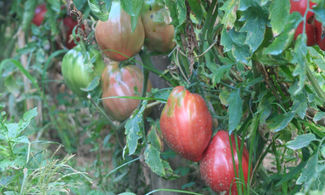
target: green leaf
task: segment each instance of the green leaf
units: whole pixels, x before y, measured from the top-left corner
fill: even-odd
[[[124,192],[122,193],[117,194],[119,195],[137,195],[135,193],[129,192]]]
[[[219,9],[223,11],[224,11],[224,15],[221,20],[221,24],[223,24],[228,28],[233,28],[234,24],[236,20],[237,15],[236,14],[236,9],[239,2],[237,1],[226,1]]]
[[[314,8],[313,11],[315,14],[317,20],[320,21],[325,21],[325,9],[323,8]]]
[[[35,88],[40,89],[37,83],[37,82],[36,78],[31,75],[24,67],[20,62],[14,59],[5,59],[7,60],[3,60],[0,64],[0,71],[2,70],[2,66],[3,68],[7,63],[11,63],[15,65],[26,77],[30,80]]]
[[[23,31],[25,31],[25,32],[30,28],[32,19],[33,19],[34,14],[37,3],[37,1],[33,0],[27,0],[25,4],[24,5],[24,10],[22,26]]]
[[[54,36],[58,34],[59,32],[57,17],[56,18],[57,14],[57,11],[54,10],[55,8],[55,6],[53,6],[54,8],[53,10],[52,7],[51,5],[50,8],[48,8],[46,13],[45,16],[47,20],[51,30],[51,35]]]
[[[151,89],[151,93],[154,99],[155,98],[159,100],[157,101],[160,101],[164,103],[166,103],[169,96],[173,88],[164,88],[160,89],[156,88],[152,88],[154,89]]]
[[[228,123],[229,129],[229,135],[235,129],[236,129],[240,122],[242,115],[242,106],[243,102],[240,96],[240,89],[238,89],[232,92],[227,100],[227,101],[229,105],[228,111],[229,115],[229,119]]]
[[[127,13],[131,16],[135,16],[137,19],[140,14],[141,9],[142,11],[143,2],[145,1],[141,0],[121,0],[121,5],[124,10]]]
[[[127,121],[125,125],[126,144],[126,148],[128,149],[130,155],[134,154],[137,148],[138,144],[138,140],[142,138],[144,133],[144,128],[143,113],[147,104],[147,101],[143,101],[142,105],[140,109],[136,109],[131,116]]]
[[[37,117],[38,111],[37,113],[37,109],[36,107],[24,113],[23,118],[24,121],[29,123],[36,115]]]
[[[49,2],[48,0],[50,7],[50,9],[53,10],[53,11],[58,13],[58,11],[59,13],[61,9],[61,5],[60,1],[50,0]]]
[[[288,0],[273,0],[272,2],[271,0],[270,11],[270,17],[273,34],[276,36],[280,34],[284,29],[285,25],[282,24],[286,24],[289,17],[290,5],[290,1]]]
[[[77,9],[81,11],[83,7],[84,7],[87,2],[87,0],[73,0],[73,2]]]
[[[259,7],[251,7],[244,12],[241,18],[241,21],[245,21],[245,23],[241,29],[240,32],[247,32],[247,34],[245,42],[250,48],[251,52],[255,52],[259,46],[260,46],[264,39],[265,29],[266,31],[267,15],[265,14],[265,10],[264,10]]]
[[[318,174],[316,174],[317,164],[318,156],[319,155],[315,154],[311,157],[310,157],[308,161],[299,178],[297,179],[296,184],[300,185],[304,183],[306,183],[311,180]]]
[[[98,86],[99,86],[100,82],[100,76],[96,76],[89,84],[86,88],[81,88],[82,91],[89,92],[93,90]]]
[[[246,40],[246,32],[235,32],[234,29],[232,29],[228,31],[225,28],[222,32],[221,37],[221,45],[225,46],[224,47],[224,51],[226,52],[230,52],[231,51],[237,62],[248,63],[248,59],[250,58],[251,54],[249,46],[244,44]]]
[[[191,9],[191,10],[196,17],[199,20],[200,24],[203,18],[203,13],[202,8],[200,2],[201,1],[195,0],[188,0],[189,5]]]
[[[325,117],[325,112],[320,112],[320,111],[316,113],[313,119],[314,122],[318,122],[319,121],[323,118]]]
[[[229,91],[228,91],[224,89],[224,90],[221,91],[219,95],[219,97],[221,104],[225,105],[223,106],[227,106],[229,105],[228,100],[228,99],[230,95]]]
[[[275,185],[278,186],[279,186],[285,182],[287,182],[297,177],[295,176],[302,171],[301,170],[305,167],[306,163],[306,161],[302,161],[299,165],[295,167],[291,170],[290,171],[289,173],[284,174],[280,181]]]
[[[164,165],[161,158],[160,157],[160,153],[159,149],[158,149],[150,144],[148,144],[144,152],[144,158],[146,163],[150,168],[153,172],[160,176],[164,177],[166,174],[164,167]]]
[[[177,0],[176,2],[177,10],[178,22],[178,26],[182,25],[186,20],[186,16],[187,8],[186,10],[185,0]]]
[[[278,114],[273,118],[269,122],[269,127],[271,131],[277,132],[285,128],[293,118],[294,117],[294,113],[290,112],[283,114]]]
[[[241,0],[240,3],[238,10],[243,11],[247,10],[247,9],[256,5],[257,4],[257,0]]]
[[[217,85],[215,84],[220,83],[221,79],[224,78],[225,75],[228,75],[232,66],[232,64],[228,65],[224,65],[219,67],[214,71],[212,75],[212,79],[213,85]],[[208,67],[210,66],[214,66],[212,65],[207,65]],[[216,64],[213,65],[216,66]]]
[[[278,55],[282,53],[285,49],[289,47],[292,41],[294,36],[295,30],[301,20],[301,15],[296,12],[295,12],[289,16],[288,22],[287,22],[283,31],[279,36],[275,37],[274,41],[267,47],[264,49],[264,53],[266,54],[273,55]]]
[[[307,51],[306,40],[306,36],[305,34],[302,36],[298,36],[298,38],[296,41],[294,51],[293,51],[295,55],[293,55],[292,63],[296,64],[296,67],[292,74],[294,76],[299,76],[299,80],[297,84],[297,88],[293,93],[293,95],[295,95],[299,93],[303,88],[305,83],[306,77],[306,57]]]
[[[307,98],[304,94],[300,94],[296,96],[295,95],[293,99],[294,99],[292,108],[293,112],[295,112],[301,119],[305,119],[303,118],[305,117],[308,105],[307,104]]]
[[[293,140],[290,141],[286,144],[288,148],[293,149],[291,150],[295,150],[300,149],[309,145],[312,141],[316,140],[316,138],[314,134],[310,133],[309,134],[299,135]]]
[[[138,16],[131,16],[131,31],[134,32],[135,31],[138,20]]]
[[[88,4],[90,9],[94,15],[100,19],[101,21],[105,21],[108,20],[110,8],[111,8],[111,3],[113,2],[106,0],[107,1],[93,0],[88,0]]]
[[[157,133],[158,129],[156,128],[159,128],[159,123],[154,125],[153,125],[148,133],[147,137],[148,141],[149,145],[150,144],[157,149],[160,150],[162,142],[161,144],[161,142],[160,138],[159,138]]]
[[[168,8],[168,9],[170,13],[171,19],[172,17],[172,22],[171,24],[175,25],[173,26],[178,26],[179,23],[178,18],[178,13],[176,3],[175,1],[167,0],[165,0],[165,3]]]
[[[320,152],[321,150],[321,153],[322,157],[325,158],[325,146],[324,144],[321,148]]]

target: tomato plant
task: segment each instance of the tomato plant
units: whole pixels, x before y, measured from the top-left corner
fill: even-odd
[[[212,132],[212,118],[204,100],[200,95],[191,93],[182,86],[178,86],[173,89],[161,114],[160,121],[160,126],[163,136],[169,147],[171,148],[185,158],[194,161],[199,161],[210,140]]]
[[[312,11],[308,11],[306,18],[306,27],[305,29],[307,37],[307,45],[310,46],[315,45],[317,42],[316,31],[314,19],[314,14]],[[298,12],[303,16],[304,16],[307,9],[308,1],[309,3],[309,7],[310,9],[316,4],[311,1],[307,0],[290,0],[291,7],[290,8],[290,13],[297,12]],[[298,35],[302,33],[303,31],[303,27],[304,25],[302,21],[298,26],[295,33],[294,38],[296,39]]]
[[[228,132],[223,130],[219,130],[213,138],[206,151],[205,151],[203,159],[200,162],[200,172],[202,177],[209,186],[216,192],[231,191],[231,194],[237,194],[237,186],[236,184],[241,172],[239,170],[240,167],[242,168],[243,177],[245,178],[245,183],[247,183],[248,173],[248,164],[249,158],[248,151],[244,145],[242,152],[237,151],[236,147],[236,143],[234,135],[231,135],[231,145],[230,145]],[[238,137],[238,148],[241,148],[241,143]],[[236,174],[235,172],[233,164],[233,157],[236,167]],[[239,160],[241,157],[241,166],[239,164]],[[239,154],[243,154],[240,158]]]
[[[169,23],[171,23],[171,19],[169,15],[169,11],[164,7],[159,5],[154,1],[146,2],[145,10],[142,16],[142,20],[145,32],[145,39],[144,43],[146,47],[152,51],[160,53],[165,53],[170,52],[174,48],[176,44],[174,41],[174,26]]]
[[[143,45],[145,35],[142,22],[140,16],[137,21],[136,28],[132,32],[131,23],[131,17],[122,9],[119,1],[113,1],[110,13],[107,21],[98,21],[96,26],[95,33],[96,40],[98,44],[105,54],[112,60],[118,61],[122,61],[134,56],[134,55],[138,53]]]
[[[111,62],[105,69],[102,74],[102,78],[101,79],[102,83],[102,87],[103,95],[102,93],[103,103],[104,107],[108,114],[116,120],[122,121],[128,118],[137,107],[141,101],[138,99],[129,99],[128,97],[133,96],[141,96],[143,87],[142,85],[144,77],[140,69],[134,65],[130,65],[120,68],[117,62]],[[147,85],[147,91],[150,91],[151,87],[150,80]],[[125,98],[121,97],[111,98],[110,97],[114,96],[128,96]]]
[[[105,64],[100,53],[97,50],[91,49],[88,52],[84,51],[81,45],[79,45],[74,48],[68,51],[65,55],[62,62],[62,71],[63,77],[68,87],[75,93],[79,96],[84,97],[87,93],[85,90],[90,84],[96,76],[100,76],[105,66]]]
[[[168,192],[200,195],[229,193],[236,194],[309,194],[322,195],[325,191],[325,50],[324,36],[325,1],[321,0],[107,0],[75,0],[71,1],[37,0],[0,1],[0,89],[0,194],[59,194],[63,192],[75,194],[164,194]],[[51,143],[58,143],[63,146],[58,154],[75,153],[62,162],[42,151],[57,152]],[[47,9],[39,27],[33,24],[36,6],[45,4]],[[109,64],[103,75],[103,60]],[[67,53],[66,47],[71,48],[79,41],[79,45]],[[112,62],[108,58],[124,62]]]
[[[35,10],[34,16],[32,21],[36,26],[40,26],[43,22],[45,15],[47,11],[46,6],[45,4],[41,4],[37,6]]]

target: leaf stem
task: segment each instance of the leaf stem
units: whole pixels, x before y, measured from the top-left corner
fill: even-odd
[[[101,114],[103,114],[107,120],[107,121],[109,125],[116,137],[120,146],[121,146],[122,149],[123,147],[122,142],[120,140],[120,136],[119,136],[117,131],[121,128],[121,124],[120,126],[116,126],[113,121],[106,113],[103,109],[99,107],[91,97],[88,98],[93,105],[99,110]]]
[[[149,195],[160,191],[173,192],[181,193],[186,194],[198,195],[202,195],[202,194],[189,191],[180,190],[174,189],[156,189],[152,191],[147,193],[147,194],[144,195]]]
[[[308,66],[307,64],[306,68],[307,72],[307,76],[316,92],[320,98],[321,99],[325,100],[323,99],[325,99],[325,95],[324,93],[317,82],[312,73],[309,67]]]

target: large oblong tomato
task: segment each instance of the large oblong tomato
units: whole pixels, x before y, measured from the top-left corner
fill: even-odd
[[[207,149],[204,154],[204,156],[200,163],[200,172],[202,177],[205,181],[213,190],[217,192],[221,192],[225,191],[229,193],[230,189],[232,194],[237,194],[237,188],[235,180],[235,173],[232,158],[232,154],[231,149],[232,147],[237,173],[237,177],[239,178],[238,174],[239,173],[239,153],[236,149],[236,144],[234,135],[231,135],[231,147],[230,145],[228,132],[220,130],[213,138]],[[248,167],[249,157],[248,152],[245,146],[244,147],[242,154],[241,164],[245,181],[247,184],[248,172]],[[240,147],[240,141],[238,138],[238,147]]]
[[[133,56],[138,53],[143,45],[145,35],[142,22],[138,17],[136,29],[132,32],[131,23],[131,17],[122,9],[119,1],[113,1],[112,4],[108,20],[104,22],[102,21],[98,21],[96,26],[95,33],[95,37],[98,44],[103,51],[111,60],[118,61],[122,61],[127,59]]]
[[[203,98],[198,94],[191,93],[182,86],[179,86],[174,88],[168,98],[168,100],[161,114],[160,121],[160,126],[163,137],[168,146],[185,158],[194,161],[199,161],[202,157],[204,151],[208,145],[211,138],[212,130],[212,118],[210,113]]]
[[[317,43],[316,34],[316,29],[314,23],[314,13],[310,11],[308,11],[307,16],[306,18],[307,22],[305,25],[305,30],[307,38],[307,45],[310,46],[314,45]],[[303,16],[304,16],[306,9],[307,11],[308,0],[290,0],[291,7],[290,8],[290,13],[297,12],[298,12]],[[301,22],[298,26],[295,33],[294,38],[296,39],[298,35],[302,33],[303,31],[303,22]],[[316,4],[310,1],[309,1],[309,7],[310,9]]]
[[[82,50],[80,44],[67,52],[64,57],[62,63],[62,72],[64,80],[67,85],[73,92],[79,96],[83,97],[88,93],[80,89],[82,88],[87,88],[90,83],[96,76],[100,76],[102,72],[105,67],[105,64],[100,53],[96,49],[92,49],[88,52]]]
[[[119,96],[141,96],[142,94],[144,77],[140,69],[134,65],[130,65],[120,68],[117,62],[111,62],[105,69],[102,74],[102,89],[103,93],[102,95],[103,101],[103,105],[108,114],[116,120],[122,121],[128,118],[137,107],[141,101],[136,99],[118,98],[105,99],[106,97]],[[151,91],[151,84],[148,79],[147,91]]]
[[[174,48],[176,44],[174,41],[174,26],[170,24],[171,20],[168,10],[164,7],[158,5],[157,3],[151,1],[147,2],[145,11],[142,15],[142,20],[145,32],[145,40],[144,44],[149,49],[153,51],[161,53],[165,53],[170,51]]]

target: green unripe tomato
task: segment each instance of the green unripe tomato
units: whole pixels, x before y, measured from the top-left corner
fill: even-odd
[[[80,88],[87,88],[91,82],[96,76],[100,76],[102,72],[105,67],[105,64],[99,51],[92,49],[88,51],[83,51],[82,47],[79,45],[74,48],[68,51],[65,55],[62,62],[62,71],[63,77],[67,86],[76,94],[81,97],[85,97],[88,93],[82,90]]]

